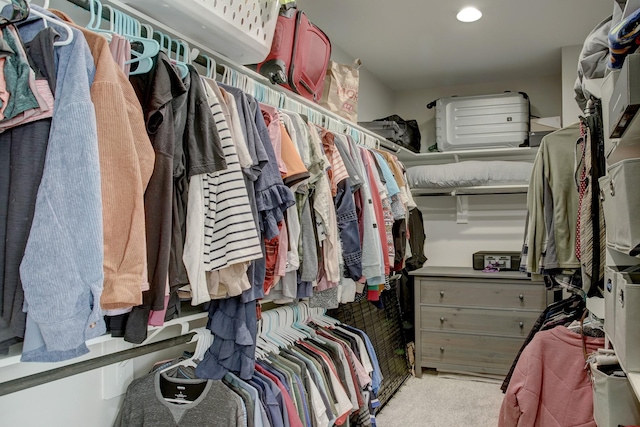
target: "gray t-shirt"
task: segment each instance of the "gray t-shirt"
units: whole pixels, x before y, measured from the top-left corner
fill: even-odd
[[[246,427],[241,398],[220,381],[214,380],[187,379],[171,378],[159,372],[147,375],[132,382],[127,390],[123,405],[113,427],[137,427],[141,426],[158,427]],[[161,389],[161,382],[167,382],[175,387],[177,392],[188,396],[188,403],[175,403],[169,402],[163,397]],[[204,390],[197,396],[189,396],[191,390],[204,383]]]

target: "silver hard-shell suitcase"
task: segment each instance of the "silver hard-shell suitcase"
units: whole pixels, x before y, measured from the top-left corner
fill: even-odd
[[[473,149],[502,148],[528,146],[530,113],[529,98],[524,92],[506,92],[501,94],[457,97],[457,96],[441,98],[429,104],[428,108],[436,107],[436,141],[439,151],[449,151]]]

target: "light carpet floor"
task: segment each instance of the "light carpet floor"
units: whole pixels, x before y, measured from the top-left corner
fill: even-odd
[[[465,426],[484,427],[497,427],[499,411],[504,396],[500,389],[501,381],[460,375],[437,374],[425,371],[421,379],[411,377],[389,401],[376,417],[378,427],[461,427]]]

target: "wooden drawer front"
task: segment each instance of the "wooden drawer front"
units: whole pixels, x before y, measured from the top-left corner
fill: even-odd
[[[444,365],[453,366],[468,366],[470,371],[481,372],[498,372],[506,374],[511,366],[524,340],[519,338],[496,337],[432,332],[421,332],[421,355],[421,366],[438,368]]]
[[[539,316],[537,312],[521,311],[462,308],[452,308],[421,306],[420,329],[436,331],[474,332],[525,338]]]
[[[420,282],[420,303],[427,304],[454,306],[463,306],[509,308],[533,310],[543,310],[546,306],[546,293],[543,285],[524,285],[512,282],[500,283],[491,283],[456,281],[425,281],[423,278]]]

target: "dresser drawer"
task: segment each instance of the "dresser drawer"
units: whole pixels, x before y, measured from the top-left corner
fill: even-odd
[[[544,285],[528,284],[524,285],[515,281],[500,281],[488,283],[484,281],[470,281],[450,279],[446,280],[439,279],[429,280],[421,279],[420,284],[420,303],[447,306],[462,306],[523,309],[540,311],[546,307],[546,294]]]
[[[421,366],[471,372],[500,374],[504,375],[508,372],[524,340],[520,338],[515,338],[432,332],[422,331],[421,336]]]
[[[488,309],[462,308],[449,308],[433,306],[422,306],[420,316],[420,329],[427,330],[449,332],[472,332],[525,338],[533,326],[539,316],[538,312]]]

